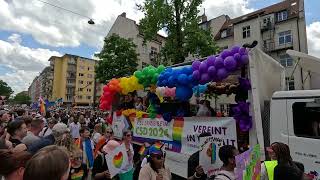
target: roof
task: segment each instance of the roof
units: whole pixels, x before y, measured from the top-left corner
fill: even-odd
[[[297,90],[293,91],[279,91],[274,93],[272,97],[273,99],[277,99],[292,98],[300,98],[304,97],[307,98],[320,97],[320,90]]]
[[[291,17],[296,17],[298,16],[299,8],[299,0],[286,0],[279,3],[266,7],[248,14],[232,19],[232,23],[235,24],[255,18],[260,17],[258,16],[263,16],[274,13],[284,11],[282,10],[287,10],[289,11],[288,15],[288,19],[293,18]]]
[[[227,20],[223,26],[221,27],[220,32],[213,38],[216,40],[222,39],[221,38],[221,32],[226,29],[231,28],[231,32],[233,29],[233,25],[241,23],[258,17],[279,12],[286,10],[288,11],[288,19],[290,19],[295,18],[299,16],[299,0],[286,0],[279,3],[269,6],[239,17],[232,19]],[[233,31],[232,34],[233,36]]]

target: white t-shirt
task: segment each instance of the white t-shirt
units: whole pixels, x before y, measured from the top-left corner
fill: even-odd
[[[128,161],[129,161],[128,165],[123,168],[122,170],[123,172],[127,172],[133,168],[133,164],[134,150],[132,144],[130,144],[130,150],[132,155],[129,157],[128,156]]]
[[[215,179],[213,180],[233,180],[237,179],[235,177],[235,173],[232,171],[221,170],[217,172],[216,175]]]
[[[39,137],[44,137],[49,135],[52,134],[52,130],[48,127],[44,127],[40,133],[39,132]]]
[[[101,134],[97,132],[95,132],[92,137],[92,139],[95,145],[96,144],[97,144],[101,136]]]
[[[76,139],[74,138],[79,138],[80,136],[80,135],[79,131],[81,126],[79,122],[78,121],[76,125],[73,121],[72,123],[69,124],[69,128],[71,133],[72,138]]]

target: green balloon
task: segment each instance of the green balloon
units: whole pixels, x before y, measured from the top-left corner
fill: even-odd
[[[163,65],[159,65],[157,69],[158,73],[160,73],[165,70],[165,66]]]
[[[142,70],[143,74],[147,75],[145,74],[148,74],[148,68],[146,67]]]
[[[155,75],[156,71],[155,69],[150,69],[149,72],[148,72],[151,77],[153,77]]]
[[[141,71],[135,71],[134,74],[135,77],[139,79],[140,79],[143,74]]]

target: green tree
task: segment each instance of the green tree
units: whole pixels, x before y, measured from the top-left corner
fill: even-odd
[[[190,54],[197,57],[205,57],[216,53],[218,49],[213,40],[210,30],[204,30],[199,27],[199,18],[198,14],[199,12],[198,7],[202,4],[203,0],[145,0],[144,5],[138,5],[139,9],[146,15],[140,22],[140,30],[144,36],[144,41],[149,41],[154,38],[159,30],[163,29],[167,31],[168,35],[164,48],[161,51],[161,55],[168,61],[174,63],[180,63],[184,61],[186,57]]]
[[[31,103],[31,99],[25,92],[21,92],[17,94],[16,95],[13,99],[13,102],[16,104],[29,104]]]
[[[0,96],[6,96],[8,99],[9,97],[13,92],[13,91],[9,85],[8,87],[8,84],[2,80],[0,80]]]
[[[138,54],[136,52],[136,46],[131,39],[125,39],[118,36],[119,35],[114,35],[105,38],[103,48],[100,53],[94,55],[101,59],[98,63],[95,69],[96,74],[96,78],[99,82],[104,83],[108,80],[113,78],[117,78],[127,76],[133,74],[137,68],[138,64],[137,65],[138,57],[137,59]]]

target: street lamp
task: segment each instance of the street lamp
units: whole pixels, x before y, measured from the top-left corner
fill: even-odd
[[[96,23],[91,19],[88,21],[88,24],[93,25]]]

